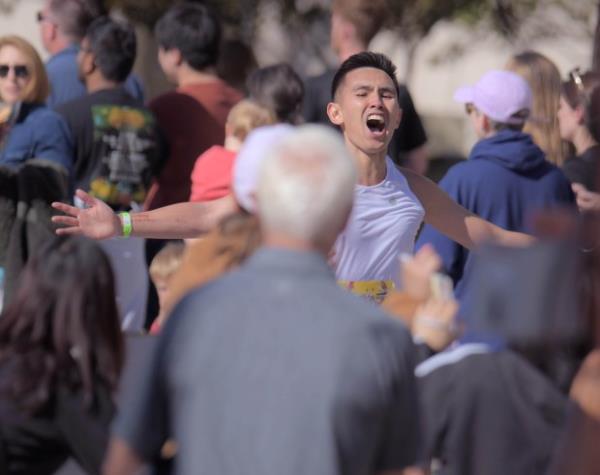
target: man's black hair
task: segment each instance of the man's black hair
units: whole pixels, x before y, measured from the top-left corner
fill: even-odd
[[[89,43],[89,48],[94,56],[94,61],[96,66],[100,71],[105,79],[121,83],[125,81],[132,69],[135,61],[136,55],[137,45],[135,32],[132,26],[123,22],[114,20],[106,16],[98,18],[92,22],[87,31],[85,37]]]
[[[200,71],[210,66],[216,65],[218,59],[221,36],[221,26],[218,18],[210,8],[201,4],[184,3],[173,6],[159,20],[155,28],[155,36],[159,46],[167,51],[174,48],[179,50],[185,62],[195,70]]]
[[[399,85],[396,76],[396,68],[392,61],[386,56],[380,53],[366,52],[361,52],[351,56],[342,63],[336,72],[332,82],[331,95],[333,100],[339,87],[348,73],[356,69],[363,68],[373,68],[378,69],[386,73],[393,81],[397,94],[399,94]]]

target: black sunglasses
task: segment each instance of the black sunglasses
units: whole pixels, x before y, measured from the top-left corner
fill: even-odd
[[[29,75],[29,68],[25,65],[14,65],[0,64],[0,78],[6,78],[8,75],[11,68],[14,72],[16,78],[27,78]]]

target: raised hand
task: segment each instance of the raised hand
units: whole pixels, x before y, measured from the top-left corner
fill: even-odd
[[[429,298],[431,293],[431,279],[434,273],[440,269],[442,262],[440,257],[431,245],[426,244],[413,256],[407,256],[402,258],[402,278],[403,290],[413,298],[418,300],[423,301]]]
[[[62,226],[55,231],[59,235],[82,235],[94,239],[105,239],[115,237],[121,235],[121,223],[120,219],[107,204],[100,200],[91,196],[82,190],[78,189],[75,195],[85,203],[86,208],[79,208],[64,203],[56,202],[52,203],[52,207],[60,211],[65,214],[52,217],[53,222]]]

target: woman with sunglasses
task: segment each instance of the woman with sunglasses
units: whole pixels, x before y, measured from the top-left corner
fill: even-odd
[[[114,279],[109,260],[95,242],[80,238],[58,238],[45,243],[28,262],[21,275],[18,290],[0,318],[0,474],[52,474],[70,457],[74,458],[86,473],[99,474],[109,435],[109,425],[116,409],[113,399],[124,359],[124,347],[114,290]]]
[[[71,140],[67,125],[59,115],[46,107],[45,102],[49,93],[49,82],[42,60],[32,45],[20,36],[0,36],[0,165],[16,166],[29,159],[35,158],[53,161],[63,166],[70,172],[73,158]]]
[[[595,72],[588,72],[582,73],[575,69],[569,75],[569,79],[562,83],[558,115],[561,137],[571,143],[575,149],[575,156],[566,161],[563,167],[565,174],[574,185],[575,191],[582,186],[589,191],[600,192],[599,175],[600,167],[600,74]]]

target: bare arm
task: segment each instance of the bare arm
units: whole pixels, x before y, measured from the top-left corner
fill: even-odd
[[[489,241],[508,246],[526,246],[536,241],[533,237],[523,233],[508,231],[479,217],[458,204],[432,181],[409,170],[401,169],[411,189],[421,203],[425,210],[425,222],[431,225],[443,234],[468,249],[472,249],[479,244]]]
[[[236,210],[237,206],[232,194],[220,199],[208,202],[196,203],[187,202],[172,205],[150,211],[131,214],[132,220],[133,236],[163,239],[175,239],[196,237],[209,230],[224,216]],[[64,215],[52,217],[52,221],[63,226],[57,230],[57,234],[83,235],[95,239],[104,239],[120,236],[122,232],[122,224],[119,216],[115,214],[109,206],[81,190],[77,190],[76,195],[86,204],[86,208],[82,209],[62,203],[52,203],[54,208],[64,213]]]
[[[142,460],[136,452],[124,441],[118,438],[114,438],[110,441],[102,471],[103,475],[134,475],[141,474],[144,465]]]

